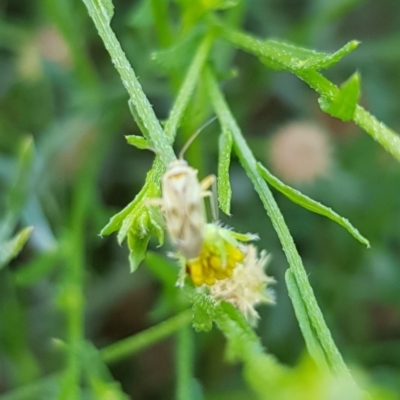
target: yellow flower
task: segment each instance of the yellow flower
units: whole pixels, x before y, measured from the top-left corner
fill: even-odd
[[[188,261],[186,265],[188,273],[196,286],[200,286],[203,284],[210,285],[214,285],[217,280],[222,280],[232,276],[233,271],[237,263],[243,261],[245,255],[239,249],[226,242],[222,244],[222,253],[220,248],[209,242],[204,242],[200,255],[196,259]],[[225,254],[225,264],[223,264],[222,254]]]
[[[246,242],[259,238],[255,235],[249,234],[240,234],[214,223],[207,224],[203,244],[200,253],[196,258],[190,259],[186,259],[180,255],[177,256],[182,266],[182,273],[177,285],[182,286],[187,272],[195,286],[207,285],[212,286],[218,281],[226,279],[232,276],[234,270],[239,263],[243,262],[246,254],[243,252],[244,246],[241,242]]]
[[[258,304],[267,303],[274,303],[273,292],[268,288],[269,284],[275,282],[273,278],[265,274],[265,267],[270,258],[263,250],[258,258],[257,247],[245,243],[259,238],[255,235],[249,234],[240,234],[215,223],[210,223],[206,225],[203,244],[199,256],[188,260],[181,254],[174,254],[181,266],[181,273],[177,284],[182,287],[188,274],[194,285],[201,290],[205,290],[215,300],[229,302],[241,311],[247,320],[252,324],[256,321],[259,316],[255,308]]]

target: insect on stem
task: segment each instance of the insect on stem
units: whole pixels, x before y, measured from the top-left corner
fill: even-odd
[[[207,222],[207,215],[204,200],[205,197],[210,197],[212,217],[216,223],[218,216],[218,206],[215,200],[215,191],[216,178],[213,174],[206,177],[200,182],[197,176],[198,171],[190,166],[183,158],[185,152],[193,141],[203,129],[213,122],[217,117],[213,117],[203,125],[192,135],[179,154],[179,158],[171,162],[168,166],[161,180],[162,192],[162,197],[155,199],[149,199],[147,204],[151,206],[159,206],[163,215],[166,228],[171,242],[181,255],[188,259],[195,259],[200,253],[203,245]]]

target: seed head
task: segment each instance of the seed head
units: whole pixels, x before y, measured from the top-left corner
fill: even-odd
[[[274,296],[268,285],[276,281],[273,278],[266,275],[265,271],[265,267],[271,257],[264,251],[261,252],[260,257],[257,256],[257,248],[251,244],[246,246],[244,261],[238,264],[229,278],[217,281],[214,285],[210,287],[210,294],[214,299],[226,301],[231,303],[242,312],[246,319],[253,323],[260,317],[255,308],[258,304],[267,303],[274,303]]]

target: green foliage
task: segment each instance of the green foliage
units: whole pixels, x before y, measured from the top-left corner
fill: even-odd
[[[6,242],[0,244],[0,269],[2,268],[12,259],[19,253],[29,238],[33,230],[33,227],[27,227],[18,233],[11,239]]]
[[[223,131],[219,138],[218,182],[218,193],[219,205],[221,209],[225,214],[230,215],[230,208],[232,193],[229,177],[229,170],[232,147],[233,142],[231,133],[226,125],[222,127]]]
[[[146,139],[140,136],[134,135],[129,135],[125,137],[128,143],[129,144],[134,146],[141,150],[148,149],[150,148]]]
[[[355,238],[361,243],[365,244],[368,247],[370,247],[369,241],[359,233],[359,232],[347,219],[342,217],[334,211],[318,202],[313,200],[294,189],[286,185],[268,171],[265,167],[258,163],[258,168],[263,178],[273,187],[279,191],[292,201],[311,211],[324,216],[332,220],[343,227]]]
[[[130,249],[129,257],[130,271],[132,272],[136,271],[136,270],[145,257],[149,239],[149,235],[147,235],[142,238],[138,238],[138,235],[134,235],[133,233],[128,233],[128,245]]]
[[[249,37],[238,34],[240,33],[228,31],[226,34],[227,39],[235,43],[239,42],[247,51],[251,52],[260,57],[260,60],[269,67],[291,71],[321,70],[330,68],[339,62],[345,56],[352,52],[358,47],[359,43],[355,41],[350,42],[334,53],[321,53],[282,42],[273,40],[267,40],[260,43],[259,41],[250,39]]]
[[[223,33],[227,40],[239,48],[254,54],[263,62],[268,62],[268,65],[272,64],[275,68],[290,71],[306,82],[309,86],[319,93],[324,99],[324,105],[328,101],[335,103],[340,96],[338,88],[324,77],[317,71],[325,67],[330,67],[337,63],[343,56],[354,50],[357,46],[359,42],[351,42],[336,53],[331,55],[319,54],[312,56],[312,61],[309,63],[305,63],[303,58],[304,50],[300,48],[297,52],[295,46],[289,46],[290,54],[287,50],[287,44],[280,44],[271,46],[269,42],[262,41],[243,33],[234,31],[226,28]],[[381,123],[363,109],[361,106],[357,105],[352,120],[368,133],[389,152],[400,161],[400,137],[394,132]],[[357,95],[357,76],[349,82],[350,90],[346,84],[346,92],[349,91],[355,93],[350,96],[354,99]],[[351,114],[354,106],[350,105],[350,112],[344,114],[346,118]]]
[[[17,170],[14,176],[13,183],[7,194],[6,203],[6,210],[4,216],[0,222],[0,240],[3,240],[9,236],[16,227],[19,215],[24,204],[25,203],[27,194],[30,187],[29,176],[33,161],[33,139],[29,137],[23,140],[19,150],[17,166]],[[22,234],[21,239],[25,238],[28,239],[29,234]]]
[[[360,75],[355,72],[347,81],[341,85],[339,92],[335,95],[333,99],[322,97],[319,99],[319,103],[322,110],[332,116],[346,122],[354,119],[355,111],[360,95]]]
[[[109,0],[57,1],[41,0],[8,19],[7,13],[19,7],[18,3],[5,5],[0,23],[1,69],[0,128],[0,364],[2,368],[0,390],[9,390],[0,400],[61,399],[194,398],[325,399],[392,400],[398,390],[398,340],[379,342],[387,333],[380,314],[396,320],[398,305],[398,219],[400,137],[359,105],[360,100],[389,123],[398,125],[396,83],[398,37],[392,36],[361,46],[355,39],[332,53],[307,48],[329,48],[348,40],[348,33],[337,35],[346,19],[365,12],[352,0],[330,5],[326,2],[306,2],[303,14],[259,1],[250,3],[228,0],[188,1],[146,0],[133,4]],[[262,246],[272,253],[278,305],[262,315],[257,333],[233,304],[216,301],[203,290],[187,284],[183,290],[175,286],[180,266],[147,249],[154,247],[153,236],[163,246],[165,226],[161,210],[151,202],[161,196],[160,179],[176,156],[173,146],[179,129],[177,149],[213,113],[220,123],[213,136],[196,140],[185,156],[202,177],[207,169],[218,170],[218,207],[243,229],[260,232]],[[265,131],[293,115],[309,115],[321,121],[355,122],[397,160],[393,161],[377,146],[360,136],[344,143],[332,136],[338,148],[331,178],[304,188],[305,195],[282,182],[263,166]],[[269,184],[293,202],[344,227],[355,239],[369,247],[369,241],[345,218],[311,198],[315,197],[348,215],[375,246],[368,252],[323,220],[285,207],[287,203],[273,197]],[[242,179],[237,159],[250,180],[267,214],[265,218]],[[163,373],[171,374],[168,356],[174,347],[176,389],[162,382]],[[342,83],[352,69],[363,71],[364,99],[361,95],[361,76],[357,71],[338,87],[320,72],[330,68],[329,77]],[[145,350],[156,343],[162,363],[152,367],[152,355]],[[316,92],[323,117],[312,110]],[[225,370],[225,361],[241,364],[241,369]],[[290,75],[304,81],[313,91],[305,91]],[[29,245],[19,258],[9,265],[31,236]],[[156,156],[143,184],[143,177],[154,152]],[[102,237],[116,233],[116,241],[96,237],[99,230]],[[352,360],[351,372],[333,338],[337,339],[346,361]],[[93,34],[88,12],[103,43]],[[232,233],[244,242],[255,236]],[[135,149],[111,137],[116,133]],[[226,349],[213,325],[225,336]],[[242,26],[255,28],[256,35],[249,34]],[[302,356],[300,331],[307,350]],[[129,256],[119,246],[126,242]],[[147,373],[135,372],[147,364]],[[236,53],[236,48],[257,58]],[[222,352],[227,353],[224,363],[219,359]],[[175,342],[162,343],[173,335]],[[50,48],[64,51],[48,54]]]

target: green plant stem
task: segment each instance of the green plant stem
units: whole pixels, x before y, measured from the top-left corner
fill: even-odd
[[[68,352],[67,367],[58,400],[77,399],[80,395],[79,385],[81,374],[81,364],[79,356],[79,347],[84,338],[84,301],[83,284],[85,259],[84,255],[85,237],[85,224],[87,211],[90,206],[90,202],[95,176],[97,161],[96,154],[88,158],[85,167],[75,188],[71,218],[71,226],[64,242],[66,255],[69,262],[67,266],[65,281],[65,290],[63,298],[67,316],[67,340],[70,351]]]
[[[287,376],[289,369],[278,363],[276,359],[265,351],[258,337],[252,328],[248,324],[241,313],[230,303],[216,302],[207,295],[196,291],[192,297],[194,309],[201,310],[201,313],[209,315],[227,339],[227,358],[231,360],[239,360],[243,362],[244,366],[244,373],[246,380],[256,393],[260,394],[260,399],[269,398],[274,398],[274,396],[270,397],[271,391],[282,384],[281,379]]]
[[[169,22],[167,7],[167,0],[151,0],[151,4],[152,12],[154,20],[154,25],[156,29],[157,33],[158,39],[162,47],[165,48],[169,47],[173,43],[173,38],[170,26],[168,22]]]
[[[396,159],[400,161],[400,136],[397,134],[383,123],[379,121],[361,106],[357,104],[353,118],[353,121],[366,132],[386,150],[393,155]],[[295,74],[317,92],[321,95],[333,99],[339,90],[340,89],[317,71],[296,71]]]
[[[400,161],[400,136],[392,130],[379,121],[362,107],[357,104],[353,119],[353,121],[364,130],[387,151],[393,155],[396,159]],[[284,69],[296,75],[322,96],[332,100],[338,95],[339,88],[317,71],[313,70],[295,69],[291,67],[289,59],[286,65],[281,65],[281,69]],[[265,52],[266,50],[263,41],[241,32],[224,27],[222,31],[223,36],[231,43],[240,48],[262,58],[266,56]],[[274,51],[270,51],[267,56],[274,59]]]
[[[170,112],[169,117],[165,125],[165,134],[170,144],[174,141],[177,131],[199,79],[200,72],[204,66],[210,50],[213,40],[212,35],[207,35],[200,44],[186,74],[173,106]],[[146,197],[151,197],[159,194],[149,193],[153,182],[159,183],[162,176],[165,171],[165,166],[159,156],[157,156],[150,171],[147,176],[145,184],[139,193],[131,203],[120,212],[112,218],[107,226],[102,230],[101,234],[107,235],[121,228],[123,221]]]
[[[177,383],[177,389],[176,400],[185,400],[193,398],[191,386],[192,386],[193,366],[193,337],[192,326],[186,325],[179,329],[177,336],[177,355],[176,359]]]
[[[263,350],[259,339],[254,332],[248,327],[234,319],[231,314],[220,313],[215,318],[215,322],[224,334],[228,341],[229,349],[232,353],[233,358],[239,358],[244,364],[244,373],[246,380],[253,389],[263,399],[268,391],[275,387],[282,377],[286,375],[287,370],[277,362],[275,358]]]
[[[66,260],[66,266],[64,279],[61,285],[63,290],[61,298],[61,304],[65,310],[67,321],[67,343],[68,349],[67,366],[64,372],[60,391],[57,400],[74,400],[80,397],[80,386],[82,371],[82,360],[79,353],[84,339],[84,316],[85,298],[84,294],[85,256],[85,251],[87,232],[87,223],[91,215],[90,211],[97,200],[97,193],[95,189],[99,170],[102,165],[101,161],[109,147],[110,140],[120,120],[114,117],[117,111],[110,107],[97,122],[98,128],[96,132],[101,138],[91,144],[90,155],[83,164],[73,191],[72,208],[67,229],[61,243],[62,254]]]
[[[184,80],[176,98],[175,102],[171,110],[167,121],[165,125],[165,133],[170,142],[173,143],[178,128],[180,124],[185,111],[187,108],[194,91],[199,81],[200,72],[202,71],[214,40],[214,35],[210,34],[207,34],[200,44],[185,76]]]
[[[400,160],[400,136],[377,119],[361,106],[357,105],[354,116],[354,122],[360,127],[368,133],[377,141],[389,152],[399,160]]]
[[[29,384],[35,381],[40,374],[40,367],[30,349],[29,342],[27,316],[19,295],[12,272],[7,268],[0,272],[0,319],[1,323],[0,330],[1,354],[4,360],[8,360],[7,365],[3,364],[7,373],[8,379],[10,386],[16,386]]]
[[[115,67],[120,75],[122,82],[128,93],[131,101],[136,110],[141,122],[145,128],[144,134],[150,145],[157,153],[165,165],[168,165],[176,158],[173,150],[159,122],[149,101],[144,93],[142,88],[132,68],[115,35],[110,26],[110,21],[111,17],[105,9],[104,5],[92,0],[83,0],[95,25],[98,32],[101,37]]]
[[[107,363],[111,364],[129,356],[165,338],[182,327],[189,324],[191,320],[191,310],[187,310],[157,325],[126,339],[110,345],[100,351],[103,361]]]
[[[121,341],[110,345],[100,350],[100,355],[103,361],[109,364],[117,362],[136,353],[169,336],[180,329],[190,324],[192,314],[192,310],[187,310],[144,331],[134,335]],[[27,398],[40,398],[41,392],[55,385],[55,381],[59,379],[62,375],[57,373],[44,378],[37,382],[14,390],[7,394],[0,396],[0,400],[23,400]]]
[[[292,272],[289,268],[285,275],[286,284],[288,288],[288,292],[291,299],[296,316],[309,353],[320,369],[325,370],[329,367],[326,362],[326,357],[324,353],[324,350],[321,346],[315,331],[308,315],[306,306],[305,305],[301,294],[299,290]]]
[[[208,69],[205,76],[211,100],[213,102],[214,108],[222,124],[227,124],[232,132],[234,142],[235,150],[243,167],[254,185],[277,233],[303,299],[310,319],[321,343],[326,355],[328,364],[333,372],[349,376],[349,372],[333,340],[330,332],[325,322],[316,300],[312,289],[309,283],[306,272],[287,226],[275,200],[268,186],[258,171],[257,166],[257,162],[246,142],[227,104],[215,78],[212,72]]]

